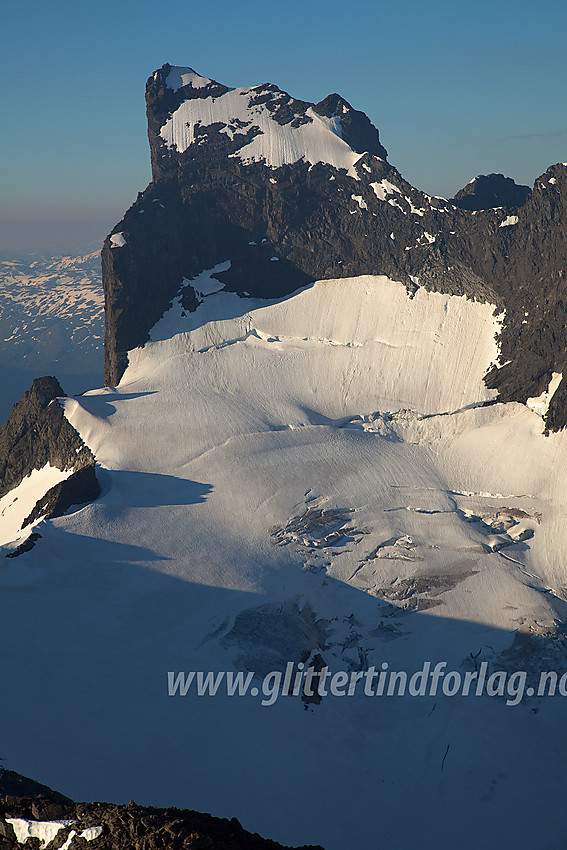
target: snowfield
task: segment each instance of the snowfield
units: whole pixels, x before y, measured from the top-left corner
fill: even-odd
[[[316,706],[288,696],[265,708],[253,697],[168,697],[167,671],[247,670],[262,674],[320,654],[333,670],[361,671],[372,665],[414,672],[426,662],[447,661],[447,670],[466,671],[479,659],[524,670],[546,658],[547,669],[566,669],[562,641],[548,639],[565,613],[566,434],[544,436],[540,405],[498,404],[481,379],[498,355],[495,339],[499,324],[490,305],[419,289],[411,299],[400,282],[370,276],[319,282],[275,303],[240,297],[217,288],[221,265],[192,282],[203,298],[195,313],[184,315],[179,297],[153,330],[149,344],[133,352],[120,385],[63,400],[66,415],[96,456],[103,493],[99,501],[39,526],[42,538],[32,551],[0,563],[1,623],[12,648],[3,662],[3,681],[10,683],[10,705],[1,705],[2,754],[21,771],[76,797],[183,806],[239,819],[245,827],[286,843],[320,843],[328,850],[390,846],[451,848],[563,846],[563,774],[567,750],[562,699],[529,699],[514,707],[490,697],[326,697]]]
[[[270,167],[277,168],[303,159],[313,165],[319,162],[325,162],[337,168],[345,168],[351,177],[358,179],[354,165],[361,157],[342,138],[340,117],[328,118],[317,113],[310,107],[305,112],[306,121],[298,126],[287,124],[281,125],[273,118],[263,104],[254,102],[260,93],[251,87],[233,89],[220,96],[185,100],[161,128],[160,135],[169,147],[174,147],[180,154],[199,141],[195,134],[212,125],[222,124],[221,131],[232,140],[235,135],[243,135],[251,131],[257,134],[234,155],[246,163],[261,161]],[[277,91],[273,99],[276,105],[287,100],[287,94]],[[167,78],[179,83],[179,75],[176,70]],[[196,85],[194,79],[191,86],[201,88],[206,82]]]
[[[22,531],[22,526],[26,519],[31,513],[37,501],[53,487],[66,479],[72,474],[72,470],[63,471],[47,463],[42,469],[33,471],[16,487],[0,498],[0,545],[9,543],[18,542],[29,535],[32,526],[26,526]]]

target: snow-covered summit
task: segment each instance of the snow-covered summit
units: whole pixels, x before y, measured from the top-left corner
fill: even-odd
[[[349,120],[356,111],[338,95],[331,95],[320,104],[310,104],[296,99],[272,84],[268,84],[230,89],[196,73],[192,68],[166,65],[151,78],[153,84],[164,83],[167,88],[179,94],[180,100],[160,129],[160,136],[168,147],[181,155],[192,146],[204,143],[207,132],[212,129],[227,136],[232,144],[231,156],[235,156],[244,163],[261,162],[274,169],[302,160],[311,165],[322,162],[339,169],[344,168],[351,177],[358,177],[353,166],[364,150],[352,147],[348,135]],[[377,134],[368,135],[369,150],[376,148]]]
[[[219,131],[227,135],[231,141],[243,136],[248,139],[235,154],[243,163],[258,161],[275,168],[294,163],[301,159],[313,165],[319,162],[325,162],[337,168],[344,168],[351,176],[355,177],[354,163],[361,157],[342,139],[340,118],[327,119],[316,114],[311,106],[303,112],[296,112],[283,124],[277,120],[277,109],[287,98],[283,92],[271,92],[260,87],[236,89],[217,98],[201,98],[184,101],[162,128],[161,135],[169,147],[173,147],[181,154],[193,144],[199,143],[199,134],[212,125],[219,125]],[[268,103],[273,106],[273,111],[262,107]]]
[[[186,86],[196,89],[204,88],[213,81],[198,74],[191,67],[177,66],[171,66],[171,70],[165,80],[166,86],[174,91]]]

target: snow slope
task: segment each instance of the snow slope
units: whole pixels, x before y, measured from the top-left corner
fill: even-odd
[[[32,512],[39,498],[43,497],[51,488],[65,480],[73,473],[73,469],[64,471],[47,463],[42,469],[35,469],[16,487],[0,498],[0,545],[11,544],[29,536],[31,526],[26,526],[22,531],[22,526],[26,519]]]
[[[561,846],[564,828],[561,777],[567,751],[561,700],[532,700],[513,707],[492,698],[329,697],[310,707],[289,696],[266,708],[255,697],[167,697],[167,671],[275,670],[319,652],[333,670],[360,670],[370,665],[414,672],[427,660],[463,671],[479,657],[499,666],[508,647],[544,639],[564,612],[566,484],[564,432],[544,438],[542,418],[526,406],[496,404],[481,378],[497,355],[493,307],[420,289],[411,299],[402,284],[378,276],[319,282],[277,303],[242,298],[216,289],[218,266],[192,283],[204,298],[195,313],[184,315],[179,298],[153,330],[151,343],[130,353],[130,364],[119,385],[65,400],[65,414],[98,458],[103,495],[75,513],[41,524],[42,539],[31,552],[0,564],[0,621],[7,635],[19,635],[2,667],[14,700],[0,709],[3,754],[24,772],[78,797],[184,805],[241,820],[244,826],[286,843],[320,843],[329,850],[378,846],[455,848]],[[559,641],[550,664],[565,665]],[[520,651],[516,664],[535,662]]]
[[[166,143],[181,153],[197,142],[196,131],[214,125],[222,124],[221,131],[231,139],[252,130],[255,134],[250,142],[239,149],[235,155],[245,163],[260,161],[274,168],[294,163],[301,159],[313,165],[319,162],[325,162],[337,168],[345,168],[350,176],[359,179],[353,164],[361,157],[342,139],[340,117],[328,118],[317,113],[310,107],[305,112],[306,121],[294,127],[294,122],[283,124],[277,122],[263,104],[259,87],[243,87],[231,90],[220,96],[201,97],[184,101],[161,128],[160,134]],[[290,97],[283,92],[277,91],[270,96],[275,105],[286,103]],[[199,78],[202,82],[195,86],[196,75],[192,83],[193,87],[202,88],[209,81]],[[168,78],[179,82],[179,75],[173,70]]]

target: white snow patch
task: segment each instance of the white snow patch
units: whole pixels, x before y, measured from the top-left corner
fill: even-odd
[[[112,248],[121,247],[127,244],[124,236],[122,232],[118,232],[111,235],[110,240]]]
[[[517,224],[519,219],[517,215],[508,215],[499,225],[499,227],[504,227],[511,226]]]
[[[213,276],[230,269],[231,264],[230,260],[219,264],[217,264],[214,268],[204,271],[193,280],[184,279],[183,284],[190,284],[201,297],[208,296],[218,292],[224,289],[224,285]]]
[[[15,541],[21,536],[22,524],[32,511],[38,501],[55,485],[65,480],[73,473],[73,469],[64,471],[47,463],[42,469],[33,471],[16,487],[3,496],[0,500],[0,545],[4,545]],[[26,526],[25,534],[29,533],[32,526]]]
[[[353,194],[352,193],[351,198],[356,201],[360,208],[361,209],[368,209],[368,207],[367,203],[363,200],[362,196],[360,196]]]
[[[406,211],[395,198],[389,198],[387,201],[388,204],[399,209],[405,216],[406,212]]]
[[[411,213],[423,217],[424,213],[425,213],[425,209],[421,208],[416,208],[409,197],[404,196],[408,204],[409,204]]]
[[[314,166],[317,162],[325,162],[337,168],[345,168],[351,178],[360,179],[353,165],[361,158],[342,138],[340,120],[319,115],[310,107],[306,111],[309,122],[293,128],[291,124],[281,125],[271,117],[269,110],[263,105],[250,104],[259,92],[247,87],[232,90],[219,97],[196,98],[184,101],[162,127],[160,134],[169,147],[175,147],[181,154],[195,141],[195,126],[206,127],[214,123],[224,124],[221,131],[231,138],[237,133],[245,133],[248,128],[258,127],[260,131],[250,142],[233,155],[246,163],[262,161],[269,166],[275,168],[294,163],[302,159]]]
[[[103,826],[98,826],[96,827],[90,827],[83,830],[79,833],[79,838],[83,838],[88,842],[96,839],[103,833]],[[74,838],[77,834],[76,830],[71,830],[66,840],[59,850],[69,850],[70,847]]]
[[[527,399],[526,404],[529,408],[539,415],[544,417],[547,412],[552,398],[560,384],[563,376],[562,373],[553,372],[552,377],[546,391],[543,392],[540,396]]]
[[[395,193],[401,194],[400,189],[392,183],[386,179],[383,179],[379,182],[372,182],[370,185],[378,198],[383,201],[387,200],[387,195],[391,195]]]
[[[175,91],[182,87],[189,85],[195,89],[205,88],[211,81],[211,80],[196,73],[192,68],[179,66],[173,66],[165,81],[167,87]]]
[[[72,843],[73,839],[77,834],[76,830],[71,830],[67,838],[64,843],[63,843],[59,849],[60,850],[69,850],[70,847]]]
[[[556,184],[556,179],[553,177],[549,179],[549,184],[554,185]]]
[[[89,842],[96,839],[102,834],[103,830],[103,826],[98,826],[94,827],[90,827],[82,830],[79,837],[84,839]]]
[[[77,822],[73,820],[47,821],[38,821],[19,818],[6,818],[6,821],[11,824],[15,832],[17,841],[21,844],[25,843],[28,838],[38,838],[40,843],[40,848],[45,848],[57,835],[62,828],[72,825]]]

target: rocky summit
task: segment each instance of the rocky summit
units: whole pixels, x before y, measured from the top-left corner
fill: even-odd
[[[516,184],[512,179],[500,174],[493,173],[489,175],[479,175],[472,180],[451,199],[453,204],[465,210],[474,211],[491,209],[499,207],[513,209],[522,205],[530,194],[530,187]]]

